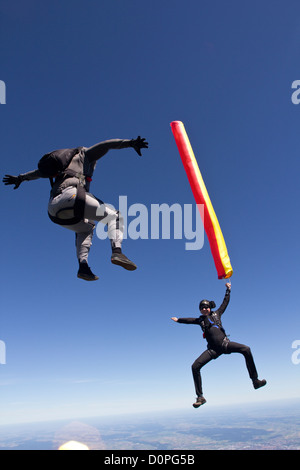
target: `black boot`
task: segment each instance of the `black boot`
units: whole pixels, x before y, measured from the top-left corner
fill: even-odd
[[[118,265],[122,267],[127,270],[133,271],[133,270],[137,269],[137,266],[122,253],[114,252],[113,251],[111,258],[111,262],[116,265]]]
[[[266,385],[266,383],[267,383],[265,379],[262,380],[256,379],[253,380],[253,385],[254,389],[257,389],[262,387]]]
[[[91,269],[90,268],[87,263],[88,262],[83,262],[79,263],[79,269],[77,275],[78,278],[88,281],[94,281],[99,279],[99,277],[92,273]]]

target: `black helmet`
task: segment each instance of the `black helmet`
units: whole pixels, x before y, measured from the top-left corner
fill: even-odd
[[[216,305],[214,301],[210,301],[205,299],[203,301],[202,299],[199,305],[199,309],[200,311],[203,307],[207,307],[211,309],[216,307]]]

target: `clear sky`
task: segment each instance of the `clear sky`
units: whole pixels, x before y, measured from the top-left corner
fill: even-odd
[[[222,321],[231,339],[251,346],[260,377],[268,379],[268,387],[254,392],[241,355],[223,356],[203,369],[204,393],[210,408],[225,403],[268,401],[279,398],[286,400],[299,396],[300,366],[292,362],[292,343],[300,339],[299,294],[299,148],[300,106],[292,103],[292,82],[299,79],[300,3],[296,0],[255,0],[248,2],[215,0],[157,1],[120,0],[0,1],[0,79],[6,84],[6,104],[0,105],[1,139],[1,175],[22,173],[36,168],[40,156],[56,148],[88,146],[109,138],[147,137],[149,147],[140,159],[132,149],[109,152],[98,164],[90,190],[99,198],[118,207],[119,195],[127,196],[128,206],[138,202],[151,210],[151,204],[193,204],[194,200],[170,128],[170,121],[181,120],[185,126],[224,235],[234,272],[232,279],[232,299]],[[95,416],[177,408],[190,408],[195,396],[190,366],[207,346],[198,327],[173,323],[170,316],[199,316],[198,301],[206,297],[220,304],[225,291],[224,282],[218,279],[206,237],[202,250],[185,251],[185,240],[124,239],[123,250],[139,267],[132,273],[110,264],[110,241],[94,238],[89,264],[100,279],[92,284],[78,279],[73,233],[53,224],[47,217],[48,180],[24,182],[17,191],[1,184],[1,301],[0,340],[6,344],[6,364],[0,364],[0,423]]]

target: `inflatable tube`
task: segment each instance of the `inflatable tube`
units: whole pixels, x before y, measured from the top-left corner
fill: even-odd
[[[217,271],[219,279],[226,279],[231,277],[233,272],[225,243],[220,226],[207,191],[206,187],[201,174],[194,154],[183,124],[181,121],[172,121],[171,128],[190,184],[196,203],[204,205],[203,222],[205,231],[208,238],[212,254]]]

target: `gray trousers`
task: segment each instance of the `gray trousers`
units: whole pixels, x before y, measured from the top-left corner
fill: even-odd
[[[115,210],[98,199],[90,193],[86,193],[86,198],[84,214],[84,219],[75,225],[64,225],[64,227],[76,233],[76,252],[79,262],[88,261],[88,256],[91,245],[95,227],[95,222],[102,222],[107,224],[108,236],[110,240],[112,248],[121,248],[123,237],[123,219],[119,211]],[[77,192],[76,187],[68,187],[55,197],[50,199],[48,206],[49,213],[53,216],[65,219],[74,217],[74,205]]]

